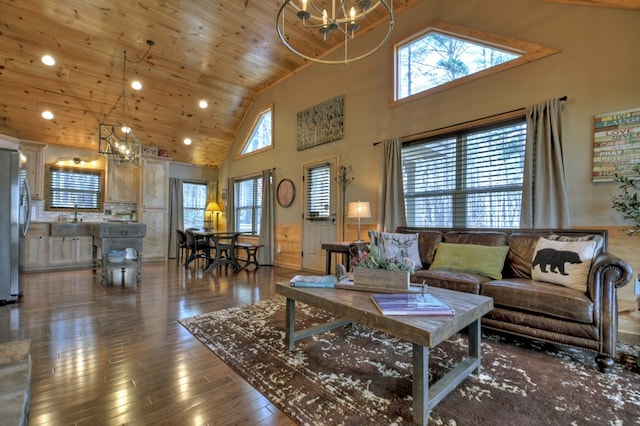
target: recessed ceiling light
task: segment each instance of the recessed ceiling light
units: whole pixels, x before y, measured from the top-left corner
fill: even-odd
[[[184,142],[185,145],[190,145],[192,142],[190,138],[185,138],[183,142]]]
[[[204,109],[208,107],[208,102],[205,100],[200,100],[199,103],[200,108]]]
[[[50,120],[54,118],[54,114],[50,111],[46,110],[41,113],[42,118],[47,119],[45,120]]]
[[[44,55],[41,59],[44,64],[48,66],[52,66],[55,65],[55,60],[52,56],[48,55]]]
[[[131,83],[131,87],[135,90],[140,90],[142,89],[142,85],[140,81],[136,80],[135,80]]]

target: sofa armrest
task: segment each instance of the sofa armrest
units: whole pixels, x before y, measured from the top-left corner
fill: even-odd
[[[633,274],[631,266],[625,261],[609,252],[601,253],[593,260],[590,273],[589,286],[595,285],[602,280],[606,283],[610,282],[617,288],[625,286],[632,280]],[[591,295],[595,289],[589,288]]]
[[[600,353],[613,357],[616,353],[617,331],[617,288],[623,287],[631,281],[633,274],[631,266],[623,260],[608,252],[603,252],[594,259],[589,276],[588,289],[588,295],[594,303],[594,322],[600,333]]]

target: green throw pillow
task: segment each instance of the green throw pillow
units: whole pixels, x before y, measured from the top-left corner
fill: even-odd
[[[494,279],[501,279],[505,259],[510,246],[490,246],[471,244],[460,244],[444,243],[440,242],[437,246],[434,260],[429,270],[435,270],[464,272],[482,275]]]

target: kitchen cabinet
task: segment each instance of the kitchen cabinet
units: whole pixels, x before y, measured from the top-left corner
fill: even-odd
[[[139,168],[135,165],[119,163],[115,161],[109,161],[107,167],[107,176],[106,201],[116,203],[129,203],[134,204],[138,202]]]
[[[142,209],[142,219],[147,227],[147,232],[143,241],[143,262],[150,261],[163,261],[167,259],[168,233],[168,214],[166,210],[154,209]]]
[[[93,238],[90,236],[67,237],[51,236],[48,239],[48,255],[47,259],[48,265],[73,265],[79,267],[92,265],[92,260]]]
[[[32,199],[37,200],[44,200],[44,151],[48,145],[35,142],[21,142],[20,146],[21,152],[24,156],[26,160],[25,168],[27,175],[27,179],[31,192]]]
[[[169,163],[166,159],[156,158],[143,158],[142,163],[142,186],[141,190],[142,208],[147,209],[168,209]]]
[[[158,261],[166,261],[168,254],[168,234],[169,230],[168,215],[169,181],[169,159],[157,157],[143,157],[141,165],[140,190],[139,221],[147,225],[146,235],[143,242],[143,262]]]
[[[88,268],[92,266],[93,258],[93,237],[89,235],[74,235],[66,236],[52,235],[52,228],[56,224],[42,223],[32,223],[27,234],[21,242],[20,249],[19,267],[22,272]]]
[[[39,269],[45,267],[47,263],[47,254],[48,224],[34,224],[32,223],[27,234],[21,242],[20,246],[19,265],[21,271],[27,271],[33,269]]]

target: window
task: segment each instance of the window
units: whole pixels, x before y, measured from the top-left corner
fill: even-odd
[[[235,181],[234,186],[235,230],[239,232],[247,232],[255,235],[259,233],[259,228],[261,213],[262,189],[262,176],[248,178]]]
[[[307,169],[306,183],[307,189],[307,219],[312,220],[327,220],[330,216],[330,192],[331,188],[330,175],[330,164],[324,164],[317,166],[311,167]]]
[[[438,23],[403,40],[394,46],[395,75],[394,80],[394,101],[398,101],[437,92],[460,84],[539,59],[557,52],[557,50],[527,42],[442,23]]]
[[[408,226],[429,227],[492,228],[519,228],[522,191],[526,134],[526,122],[521,119],[434,137],[404,146],[402,150],[403,176],[407,222]]]
[[[243,147],[241,151],[241,155],[245,155],[267,149],[271,147],[273,134],[272,129],[272,109],[270,108],[257,115],[258,117],[252,128],[251,134]]]
[[[399,47],[397,52],[398,62],[398,98],[402,99],[415,94],[466,76],[492,67],[518,57],[519,55],[480,44],[435,31],[430,32]]]
[[[51,165],[47,165],[48,181],[47,209],[72,209],[76,206],[78,210],[93,211],[97,212],[102,211],[103,203],[103,190],[104,174],[102,170],[65,168]]]
[[[205,212],[207,200],[207,184],[184,182],[182,185],[183,195],[183,207],[184,229],[195,228],[205,228]]]

